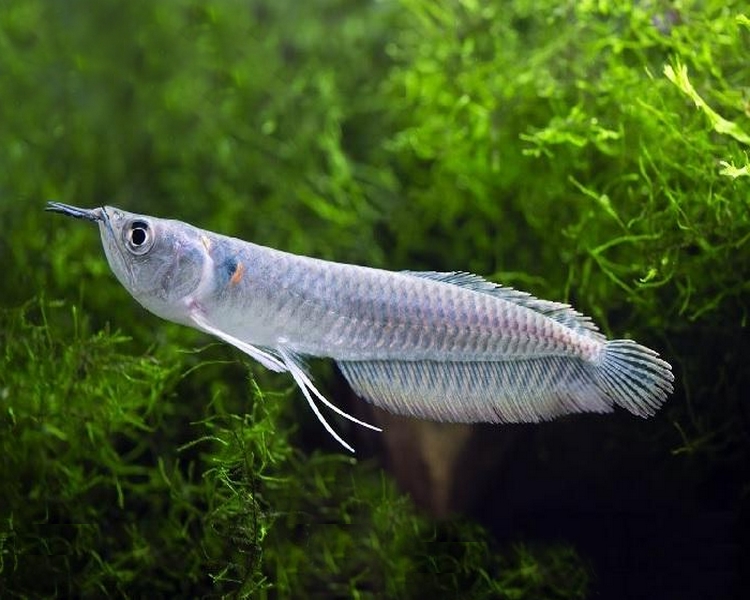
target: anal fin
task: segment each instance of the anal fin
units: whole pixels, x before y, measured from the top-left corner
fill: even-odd
[[[376,405],[394,413],[444,422],[537,422],[576,412],[610,412],[613,402],[596,382],[595,366],[576,357],[550,355],[522,359],[464,362],[456,361],[398,360],[336,361],[342,372],[357,394]]]

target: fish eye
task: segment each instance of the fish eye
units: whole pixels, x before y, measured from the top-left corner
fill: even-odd
[[[133,254],[138,255],[142,255],[148,252],[153,245],[154,239],[153,233],[151,227],[146,221],[138,219],[130,222],[123,231],[125,244],[128,250]]]

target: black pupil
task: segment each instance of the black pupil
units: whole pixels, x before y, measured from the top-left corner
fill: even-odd
[[[146,229],[146,225],[138,224],[133,226],[131,234],[131,240],[134,246],[140,246],[145,243],[147,236]]]

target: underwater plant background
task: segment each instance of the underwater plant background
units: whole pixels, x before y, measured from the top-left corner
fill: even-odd
[[[750,12],[741,2],[547,2],[460,0],[169,1],[163,2],[9,0],[0,4],[0,343],[0,597],[166,597],[739,598],[750,582],[750,419],[747,321],[750,295]],[[106,204],[167,217],[292,252],[386,268],[471,271],[590,314],[608,335],[631,337],[660,351],[676,371],[676,393],[655,417],[645,422],[625,414],[575,416],[540,425],[439,427],[388,417],[353,397],[331,365],[314,363],[316,375],[337,402],[388,425],[381,437],[335,423],[359,450],[355,458],[341,454],[282,375],[271,374],[231,348],[144,313],[111,276],[94,229],[43,213],[47,199],[87,206]]]

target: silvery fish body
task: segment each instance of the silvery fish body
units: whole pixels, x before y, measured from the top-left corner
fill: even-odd
[[[47,209],[98,222],[107,259],[115,275],[140,304],[160,317],[200,329],[231,343],[272,370],[289,371],[325,428],[347,448],[352,449],[333,431],[317,409],[313,396],[341,415],[370,428],[331,405],[315,387],[304,369],[304,357],[326,357],[334,359],[358,395],[392,412],[449,422],[533,422],[572,412],[609,412],[615,403],[644,418],[654,413],[672,391],[673,376],[669,365],[654,352],[630,340],[606,340],[589,319],[564,304],[542,300],[466,273],[395,272],[298,256],[207,231],[182,222],[133,214],[111,207],[88,210],[50,202]]]

